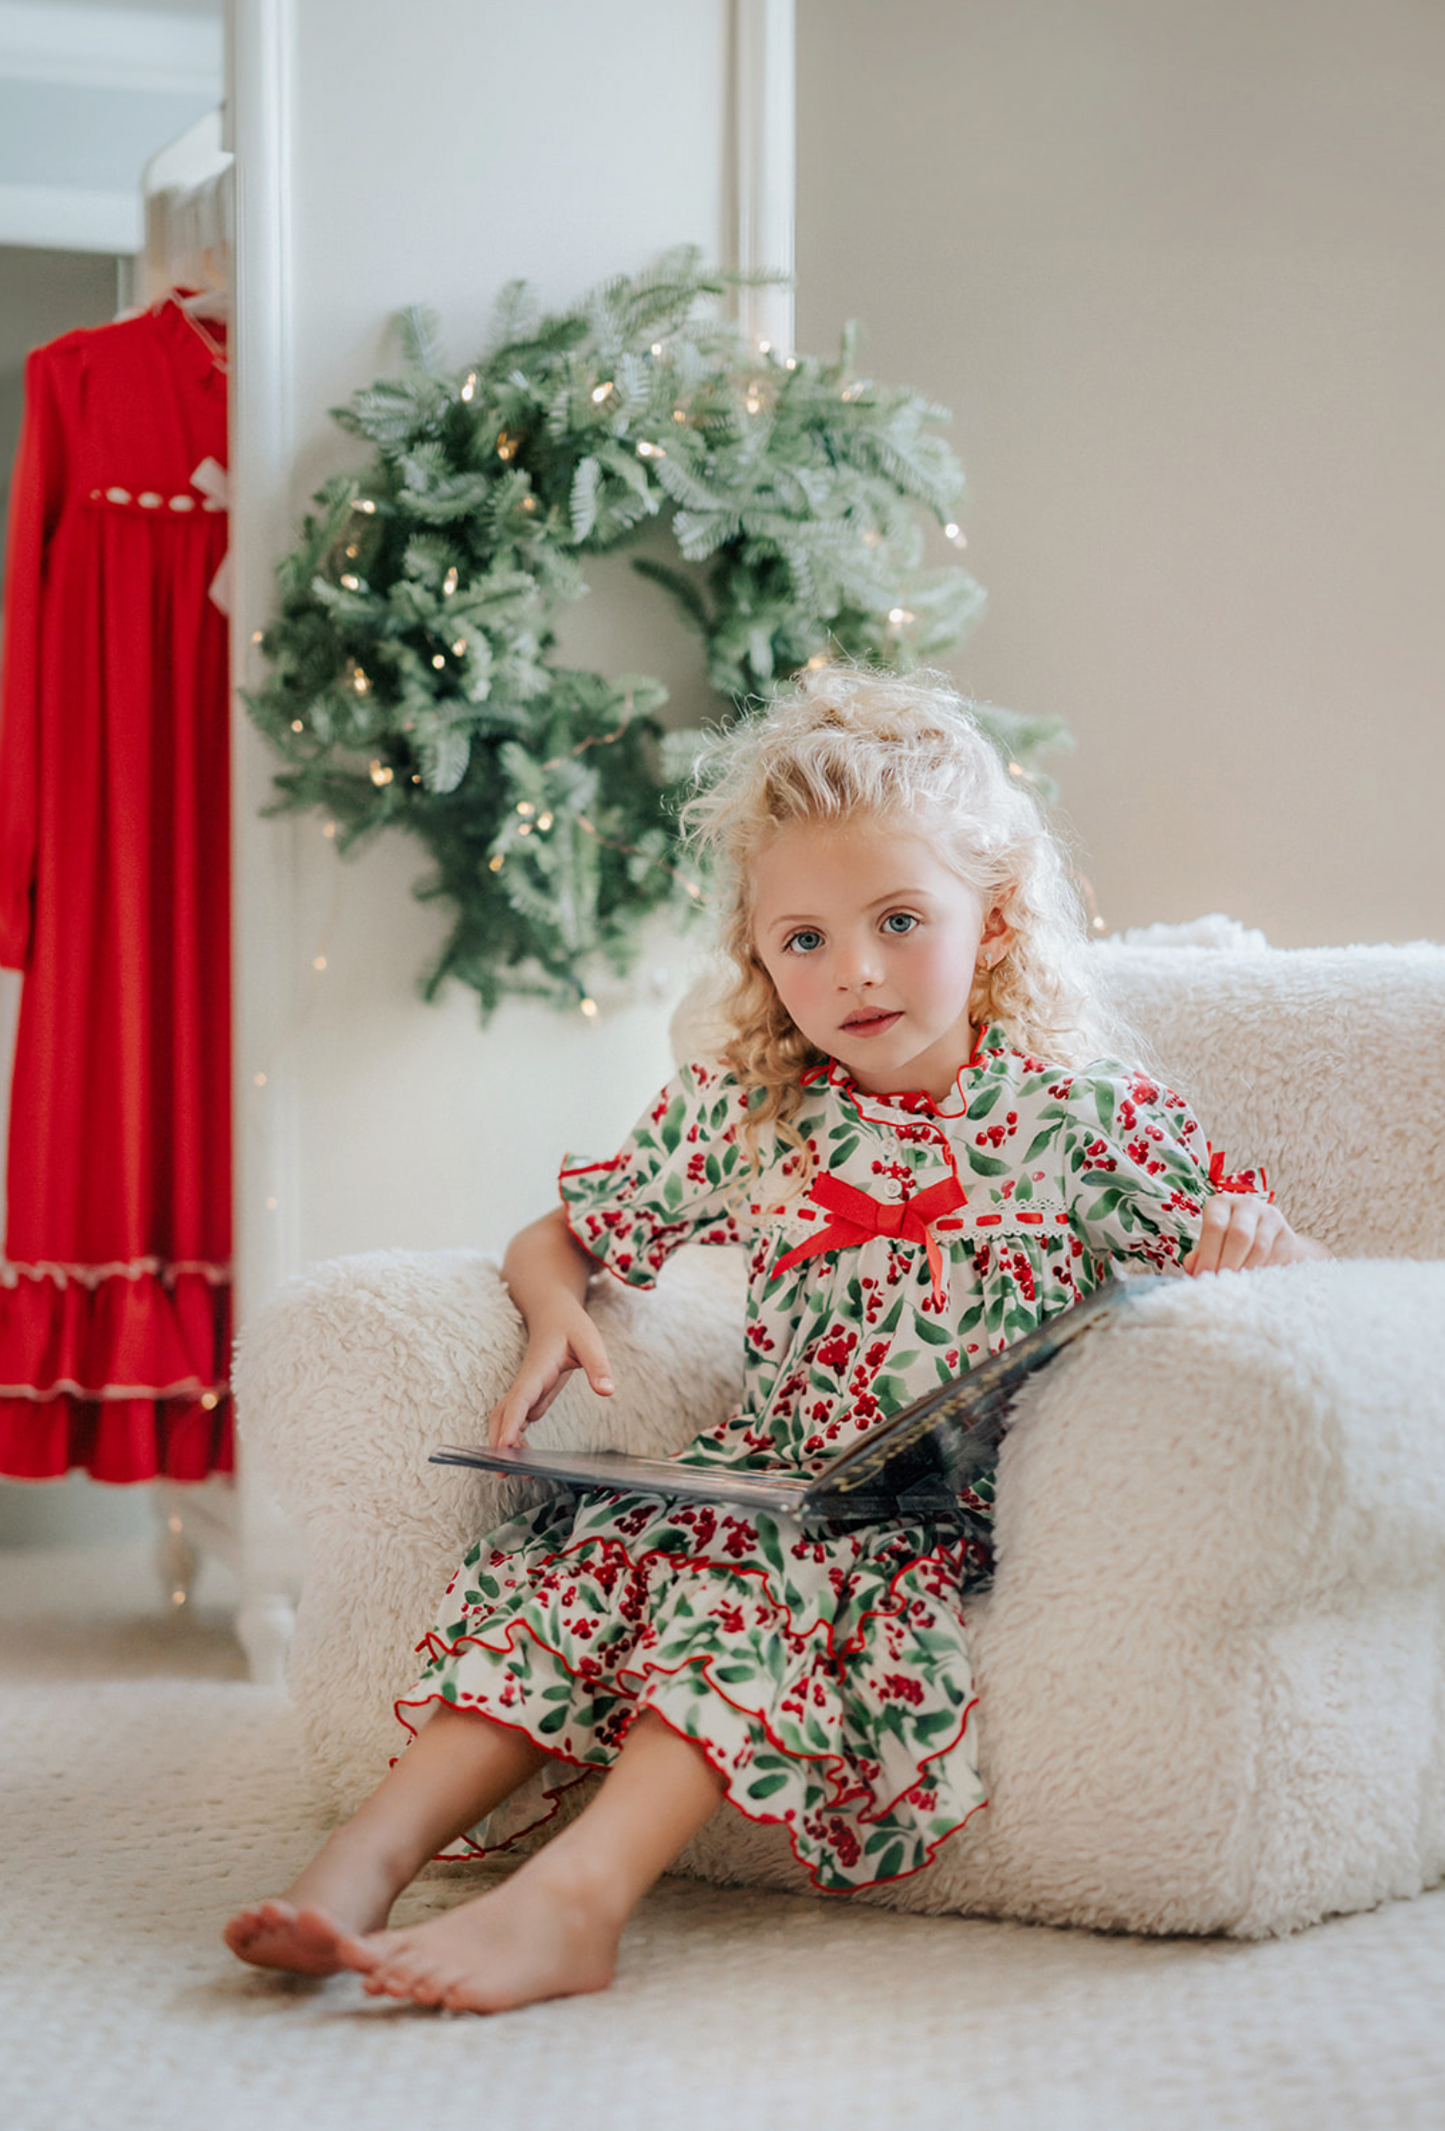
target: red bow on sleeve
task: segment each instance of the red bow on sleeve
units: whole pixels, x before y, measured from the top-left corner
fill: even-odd
[[[786,1254],[773,1269],[772,1278],[816,1255],[861,1245],[875,1235],[883,1235],[926,1248],[935,1302],[942,1308],[946,1303],[940,1248],[929,1225],[967,1202],[967,1194],[956,1177],[948,1177],[906,1200],[881,1201],[827,1173],[815,1178],[807,1196],[833,1216],[825,1226]]]

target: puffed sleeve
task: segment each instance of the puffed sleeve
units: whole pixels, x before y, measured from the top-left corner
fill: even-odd
[[[59,517],[64,491],[64,440],[55,397],[49,349],[40,349],[28,358],[25,376],[25,412],[12,481],[6,552],[3,671],[0,675],[0,965],[24,970],[30,957],[38,831],[38,768],[41,674],[41,606],[47,546]]]
[[[1071,1226],[1088,1248],[1100,1258],[1138,1258],[1160,1269],[1178,1266],[1198,1241],[1204,1201],[1219,1191],[1268,1193],[1263,1173],[1252,1169],[1226,1176],[1223,1155],[1211,1149],[1199,1121],[1182,1097],[1146,1076],[1105,1065],[1077,1075],[1069,1092],[1065,1177]]]
[[[670,1253],[684,1243],[731,1244],[745,1240],[738,1218],[744,1204],[748,1161],[739,1139],[748,1099],[733,1076],[712,1064],[685,1065],[641,1118],[618,1154],[604,1162],[584,1162],[569,1156],[562,1166],[558,1184],[571,1233],[601,1265],[626,1284],[649,1288]]]

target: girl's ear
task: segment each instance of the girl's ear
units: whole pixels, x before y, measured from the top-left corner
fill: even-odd
[[[1006,919],[1001,908],[995,907],[986,918],[980,932],[979,963],[990,970],[1005,956],[1013,941],[1014,931]]]

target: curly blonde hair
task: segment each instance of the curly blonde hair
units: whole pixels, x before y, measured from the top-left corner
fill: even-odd
[[[823,1058],[789,1017],[752,943],[752,872],[761,847],[784,823],[855,820],[914,825],[929,834],[941,856],[1010,927],[1009,945],[999,961],[976,971],[967,1011],[976,1028],[999,1022],[1017,1047],[1069,1066],[1095,1058],[1113,1029],[1088,980],[1084,920],[1064,853],[1034,795],[1004,759],[970,708],[943,676],[927,673],[907,677],[832,664],[803,674],[761,711],[719,736],[698,766],[697,789],[682,811],[683,828],[693,850],[717,869],[720,942],[737,974],[720,1007],[731,1033],[726,1055],[744,1086],[764,1092],[752,1107],[747,1135],[756,1158],[758,1134],[771,1123],[796,1145],[789,1123],[804,1098],[799,1078]]]

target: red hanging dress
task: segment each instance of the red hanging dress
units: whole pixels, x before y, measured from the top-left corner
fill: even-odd
[[[228,1389],[231,1204],[227,626],[208,592],[227,547],[226,513],[199,468],[226,465],[226,383],[218,332],[169,300],[130,320],[68,334],[28,358],[25,419],[11,498],[0,719],[0,963],[24,971],[10,1114],[5,1262],[0,1267],[0,1474],[40,1480],[80,1466],[102,1481],[195,1480],[232,1465]]]

